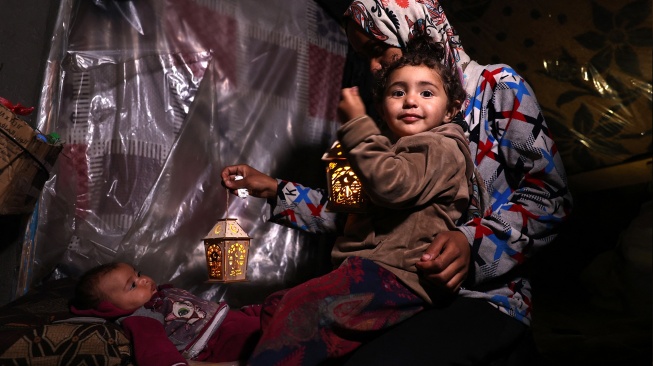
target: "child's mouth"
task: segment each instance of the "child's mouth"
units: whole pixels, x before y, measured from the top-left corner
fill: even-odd
[[[407,123],[411,123],[419,120],[420,118],[421,120],[421,116],[416,115],[412,114],[406,114],[399,116],[399,119],[404,122]]]

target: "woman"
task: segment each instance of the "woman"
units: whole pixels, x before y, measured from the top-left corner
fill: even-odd
[[[401,1],[402,7],[392,0],[357,0],[350,5],[345,14],[346,29],[352,48],[369,60],[370,71],[375,72],[402,54],[402,48],[417,29],[443,42],[447,51],[446,63],[460,72],[467,95],[464,118],[469,128],[470,149],[484,185],[475,200],[486,200],[487,211],[473,214],[454,231],[439,233],[417,265],[431,282],[458,295],[451,303],[422,312],[359,349],[348,362],[352,365],[409,364],[413,365],[498,364],[523,351],[523,341],[528,334],[531,316],[531,285],[520,273],[521,265],[538,249],[551,242],[571,210],[572,203],[562,163],[531,87],[508,65],[480,65],[468,57],[440,5],[436,0]],[[238,174],[246,177],[239,181],[224,180],[229,190],[246,187],[263,197],[277,200],[272,220],[311,230],[322,230],[329,220],[322,220],[313,227],[310,210],[305,221],[297,206],[283,194],[289,183],[274,180],[246,166],[226,167],[223,178]],[[318,192],[311,191],[310,199],[317,205],[325,200]]]

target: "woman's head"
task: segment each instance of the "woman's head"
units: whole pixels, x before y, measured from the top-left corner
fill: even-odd
[[[402,50],[397,47],[391,46],[377,39],[369,37],[356,23],[349,21],[347,24],[347,33],[349,41],[353,49],[363,58],[369,61],[369,70],[375,75],[395,60],[402,56]]]
[[[455,69],[461,69],[463,65],[469,62],[469,58],[464,51],[455,30],[451,27],[442,8],[437,0],[406,0],[402,1],[356,0],[349,7],[344,15],[348,37],[354,49],[370,61],[370,68],[373,73],[378,72],[382,66],[386,66],[401,55],[409,40],[419,34],[426,34],[434,40],[443,44],[444,48],[443,64]]]

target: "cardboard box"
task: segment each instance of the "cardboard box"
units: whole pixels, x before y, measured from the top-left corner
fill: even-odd
[[[12,111],[0,104],[0,215],[6,215],[30,213],[33,209],[39,197],[44,184],[49,178],[52,167],[56,161],[59,154],[64,146],[60,144],[55,145],[43,141],[37,138],[38,133],[24,121],[16,116]]]

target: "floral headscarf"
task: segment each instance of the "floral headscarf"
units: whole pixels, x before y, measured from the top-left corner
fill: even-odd
[[[471,60],[465,52],[454,29],[449,23],[443,9],[437,0],[355,0],[348,8],[344,15],[346,19],[353,20],[369,35],[387,44],[395,47],[404,48],[408,40],[416,34],[425,33],[429,35],[435,40],[443,43],[445,50],[445,58],[443,63],[457,69],[462,77],[462,67]]]

